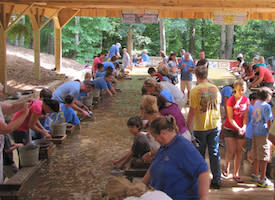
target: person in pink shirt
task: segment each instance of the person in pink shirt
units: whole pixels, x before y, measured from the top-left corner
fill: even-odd
[[[101,52],[98,56],[94,58],[92,69],[92,74],[94,78],[96,71],[97,73],[98,65],[99,63],[103,63],[104,61],[104,57],[105,59],[106,54],[105,52]]]
[[[233,179],[238,182],[242,182],[239,175],[239,171],[242,158],[242,149],[245,142],[245,138],[246,126],[248,119],[248,109],[250,102],[248,97],[243,96],[245,92],[246,88],[246,83],[241,79],[234,81],[234,90],[237,92],[226,101],[227,116],[224,125],[223,133],[224,135],[226,147],[225,164],[223,174],[226,178],[228,176],[230,167],[230,162],[235,154],[234,161],[234,168]]]
[[[250,87],[254,87],[261,86],[259,87],[265,86],[271,88],[272,88],[274,83],[274,79],[271,71],[267,68],[263,66],[259,66],[255,65],[254,64],[253,69],[255,72],[255,74],[259,74],[255,79],[250,85]]]
[[[38,132],[42,134],[47,138],[51,138],[50,132],[46,130],[41,124],[39,120],[40,116],[43,114],[55,112],[59,112],[59,101],[46,98],[42,100],[44,101],[38,100],[33,100],[31,103],[30,111],[29,112],[23,123],[14,131],[11,134],[16,144],[17,143],[21,143],[26,144],[29,142],[30,138],[29,133],[29,129],[31,129],[36,132]],[[17,112],[16,112],[12,118],[12,121],[16,121],[24,112],[24,110],[22,109]]]

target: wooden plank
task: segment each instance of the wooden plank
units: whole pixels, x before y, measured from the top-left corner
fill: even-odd
[[[20,11],[20,13],[12,23],[8,25],[7,30],[9,30],[15,23],[19,21],[22,16],[26,14],[29,9],[34,5],[32,4],[28,6],[26,6],[26,9],[25,7],[21,13]]]
[[[41,78],[40,60],[40,29],[34,29],[33,32],[33,41],[34,57],[34,77],[38,80],[42,79]]]
[[[26,167],[22,168],[12,177],[5,183],[7,184],[22,185],[27,181],[28,181],[31,176],[37,171],[41,168],[41,166],[47,161],[45,160],[40,160],[37,165],[36,165],[32,167]]]
[[[3,92],[6,93],[7,93],[7,66],[6,49],[6,33],[3,27],[2,23],[0,23],[1,24],[0,29],[0,81],[4,87]]]
[[[55,38],[54,36],[55,43],[54,43],[55,45],[55,63],[56,71],[59,72],[60,72],[62,65],[62,29],[55,24],[54,29]]]

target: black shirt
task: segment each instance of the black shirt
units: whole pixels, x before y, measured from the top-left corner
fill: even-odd
[[[146,136],[142,134],[141,136],[137,137],[135,137],[134,142],[132,146],[133,157],[140,158],[146,153],[150,151],[150,148],[148,140]]]

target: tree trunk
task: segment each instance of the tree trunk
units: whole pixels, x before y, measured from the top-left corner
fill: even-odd
[[[75,44],[77,48],[79,44],[79,34],[78,29],[75,33]],[[79,23],[80,19],[78,16],[73,17],[75,18],[75,26],[77,27]],[[77,56],[77,50],[75,50],[73,54],[73,57],[76,58]]]
[[[226,49],[225,53],[226,55],[225,54],[226,59],[232,59],[233,50],[234,36],[234,25],[227,25],[226,32]]]
[[[205,28],[206,26],[205,19],[202,19],[201,24],[201,51],[205,51]]]
[[[220,47],[220,59],[225,59],[225,54],[226,38],[226,27],[225,25],[221,25],[221,32]]]
[[[131,26],[128,31],[127,44],[127,48],[129,56],[132,58],[133,54],[132,56],[133,48],[133,36]]]
[[[79,33],[80,32],[76,31],[75,36],[75,45],[78,46],[79,44]],[[75,19],[75,25],[77,28],[79,21],[79,17],[76,16]]]
[[[50,32],[48,35],[48,47],[47,52],[50,54],[54,55],[54,39],[52,34]],[[50,22],[49,20],[48,27],[49,28],[51,29],[54,25],[54,24],[52,19]]]
[[[162,18],[159,19],[160,33],[160,43],[161,51],[162,49],[165,53],[166,51],[166,43],[165,30],[164,19]]]
[[[24,47],[24,43],[25,42],[24,38],[25,40],[24,35],[23,33],[20,38],[19,45],[20,47]],[[23,15],[21,19],[22,19],[22,24],[25,25],[25,15]]]
[[[189,51],[193,57],[195,54],[195,39],[196,23],[196,19],[190,19],[189,22],[190,20],[190,24],[189,37],[190,35],[189,39],[190,37],[189,44]]]

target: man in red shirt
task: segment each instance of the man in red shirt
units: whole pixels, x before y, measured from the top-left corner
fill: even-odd
[[[259,74],[255,79],[250,85],[250,87],[257,87],[258,85],[262,86],[266,86],[267,87],[272,88],[274,83],[274,79],[272,74],[270,70],[269,72],[269,69],[263,66],[258,66],[254,65],[253,68],[253,69],[257,75],[257,73]]]

